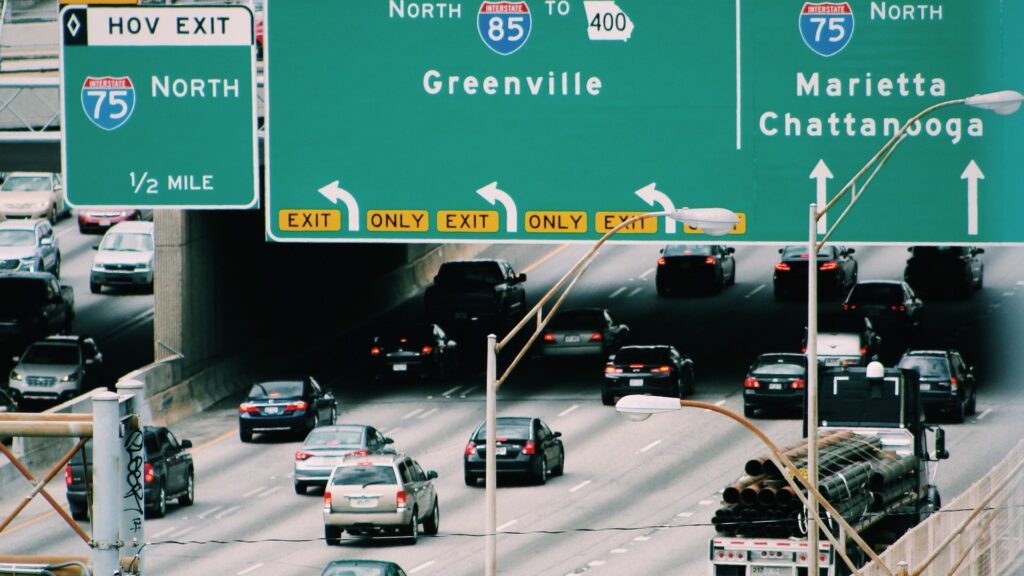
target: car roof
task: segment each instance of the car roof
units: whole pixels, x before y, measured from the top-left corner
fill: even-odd
[[[758,356],[758,360],[773,359],[781,359],[797,361],[797,362],[806,360],[805,354],[800,353],[778,352],[773,353],[763,353]]]
[[[628,346],[624,346],[619,349],[619,352],[629,350],[656,350],[660,351],[662,350],[667,351],[675,347],[671,345],[630,345]]]
[[[51,335],[44,339],[36,342],[37,343],[49,342],[50,343],[78,343],[84,341],[86,337],[78,335]]]
[[[46,272],[15,272],[6,274],[0,275],[0,282],[4,279],[12,279],[19,278],[23,279],[27,278],[50,279],[55,279],[55,277],[52,273]]]
[[[125,221],[116,224],[109,229],[105,234],[128,233],[147,233],[152,234],[154,231],[154,223],[147,221]]]
[[[51,172],[40,172],[22,171],[17,172],[9,172],[6,177],[7,180],[13,177],[30,177],[45,176],[49,177],[55,174]]]
[[[390,465],[400,460],[408,458],[406,454],[399,453],[397,454],[381,454],[359,455],[353,454],[345,456],[338,466],[357,466],[363,462],[369,462],[376,465]]]
[[[909,350],[904,352],[903,356],[942,356],[944,357],[951,353],[956,352],[953,350]]]
[[[900,280],[882,279],[878,279],[874,280],[859,280],[854,287],[864,285],[893,285],[900,286],[904,283]]]
[[[33,230],[44,220],[36,219],[9,219],[4,221],[0,222],[0,229],[16,229]]]

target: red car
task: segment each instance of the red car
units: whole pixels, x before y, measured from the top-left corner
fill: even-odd
[[[123,221],[134,220],[152,220],[152,211],[127,208],[104,208],[102,209],[86,209],[78,211],[78,223],[79,231],[84,234],[93,233],[102,234],[113,225]]]

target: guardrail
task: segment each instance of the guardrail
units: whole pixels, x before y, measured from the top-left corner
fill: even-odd
[[[908,562],[909,574],[924,576],[993,576],[1014,574],[1024,563],[1024,455],[1024,441],[1020,441],[1002,461],[967,490],[893,544],[880,557],[886,566],[895,566],[898,561]],[[861,572],[866,576],[880,576],[886,572],[870,563]]]

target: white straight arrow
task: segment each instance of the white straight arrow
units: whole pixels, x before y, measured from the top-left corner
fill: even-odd
[[[961,176],[961,179],[968,179],[967,202],[967,234],[973,236],[978,234],[978,180],[985,179],[984,175],[973,159],[972,159],[967,166]]]
[[[516,204],[509,194],[497,188],[497,182],[495,181],[477,190],[477,193],[492,205],[496,205],[499,201],[503,206],[506,213],[506,231],[510,233],[517,233],[518,215]]]
[[[348,230],[357,232],[360,228],[360,214],[358,204],[353,195],[339,186],[339,181],[336,180],[318,189],[319,193],[336,205],[339,200],[344,203],[347,211],[348,221]]]
[[[656,189],[656,183],[653,182],[634,192],[649,205],[653,207],[657,203],[664,212],[674,212],[675,208],[672,200],[664,193]],[[665,218],[665,233],[672,234],[676,233],[676,227],[677,221],[667,216]]]
[[[809,178],[817,180],[816,187],[816,202],[819,213],[827,203],[827,180],[833,178],[833,175],[822,158],[821,158],[810,174]],[[827,216],[823,214],[817,223],[817,234],[825,234],[827,231]]]

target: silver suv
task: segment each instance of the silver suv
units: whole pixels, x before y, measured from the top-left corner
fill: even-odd
[[[29,346],[22,356],[14,358],[15,366],[9,375],[9,389],[15,400],[32,399],[64,402],[98,385],[103,358],[92,338],[77,336],[51,336]]]
[[[436,471],[426,471],[411,457],[401,454],[381,454],[362,456],[347,456],[332,472],[325,489],[323,511],[327,545],[339,544],[343,530],[352,535],[403,535],[412,545],[417,541],[421,523],[425,534],[434,535],[438,534],[440,515],[436,490],[432,480],[437,478]]]

